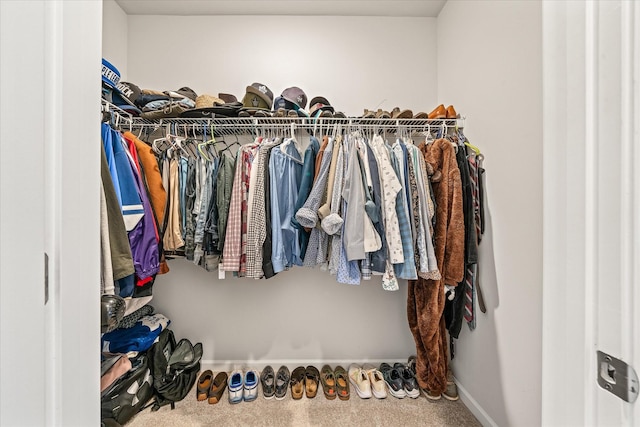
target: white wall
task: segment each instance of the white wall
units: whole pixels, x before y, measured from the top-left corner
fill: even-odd
[[[487,230],[480,247],[480,280],[487,306],[487,314],[479,314],[476,331],[471,332],[463,325],[453,366],[454,372],[461,385],[498,426],[532,426],[541,424],[541,338],[542,292],[542,61],[541,1],[448,1],[438,18],[438,102],[455,104],[458,112],[468,117],[466,135],[485,153],[487,216]]]
[[[397,106],[416,110],[432,108],[436,98],[436,18],[333,17],[319,16],[153,16],[130,15],[129,22],[128,69],[131,81],[143,88],[165,90],[188,86],[198,93],[231,93],[242,99],[246,86],[254,82],[266,84],[277,97],[286,87],[297,86],[303,89],[310,100],[315,96],[325,96],[337,110],[342,110],[348,115],[362,115],[364,108],[380,107],[389,110]]]
[[[122,80],[127,82],[128,76],[127,52],[128,46],[128,18],[125,12],[115,0],[103,0],[102,5],[102,20],[103,24],[102,51],[102,56],[115,66],[121,74]]]
[[[267,84],[277,96],[284,88],[294,85],[301,87],[309,96],[324,95],[338,109],[359,116],[365,107],[374,108],[384,100],[382,108],[391,109],[395,106],[430,111],[436,100],[436,27],[434,18],[324,17],[197,17],[133,16],[129,17],[129,79],[143,88],[174,89],[186,85],[201,93],[231,92],[241,99],[246,86],[256,81]],[[266,281],[228,278],[220,283],[216,273],[209,273],[183,260],[170,261],[171,273],[157,278],[152,305],[171,318],[177,335],[204,342],[204,359],[218,362],[243,360],[272,361],[300,360],[355,361],[361,360],[404,359],[416,351],[406,318],[406,281],[396,293],[383,292],[379,277],[359,286],[339,285],[327,272],[298,268]],[[156,30],[170,27],[178,29],[169,36]],[[201,30],[197,36],[186,28]]]

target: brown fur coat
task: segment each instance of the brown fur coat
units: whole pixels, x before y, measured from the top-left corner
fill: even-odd
[[[438,266],[442,276],[442,280],[428,280],[420,278],[416,281],[409,281],[407,308],[409,325],[415,340],[417,353],[416,368],[416,376],[420,387],[435,394],[442,393],[446,388],[448,364],[446,330],[443,315],[445,303],[444,284],[456,286],[464,277],[464,240],[465,236],[461,179],[456,160],[455,149],[447,139],[439,139],[428,145],[424,144],[420,146],[426,161],[434,170],[431,180],[436,203],[435,250]]]

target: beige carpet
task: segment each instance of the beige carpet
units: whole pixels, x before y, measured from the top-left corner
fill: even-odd
[[[382,401],[374,398],[365,400],[352,395],[350,401],[328,400],[321,393],[313,399],[292,400],[289,390],[285,399],[281,401],[264,399],[261,393],[256,401],[239,403],[234,405],[229,404],[226,390],[220,403],[213,405],[195,400],[195,387],[183,401],[177,403],[175,410],[165,407],[153,413],[148,409],[136,415],[127,425],[131,427],[157,427],[170,426],[174,427],[217,426],[290,426],[294,427],[309,426],[396,426],[400,427],[419,426],[481,426],[461,401],[451,402],[443,398],[435,402],[429,401],[422,395],[417,399],[406,398],[398,399],[390,396]]]

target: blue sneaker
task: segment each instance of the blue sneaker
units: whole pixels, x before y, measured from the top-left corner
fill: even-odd
[[[229,400],[230,404],[235,404],[241,402],[243,399],[244,383],[243,378],[243,374],[241,370],[234,370],[230,376],[228,380]]]
[[[244,399],[247,403],[256,399],[258,395],[258,383],[259,377],[257,371],[253,370],[250,370],[245,373],[244,382]]]

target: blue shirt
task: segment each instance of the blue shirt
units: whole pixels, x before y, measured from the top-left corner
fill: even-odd
[[[303,170],[303,163],[300,155],[293,142],[285,141],[282,146],[276,146],[271,151],[269,164],[272,240],[272,256],[273,272],[278,273],[294,265],[302,265],[301,248],[299,237],[301,230],[293,225],[292,220],[295,213],[295,203],[298,199]]]

